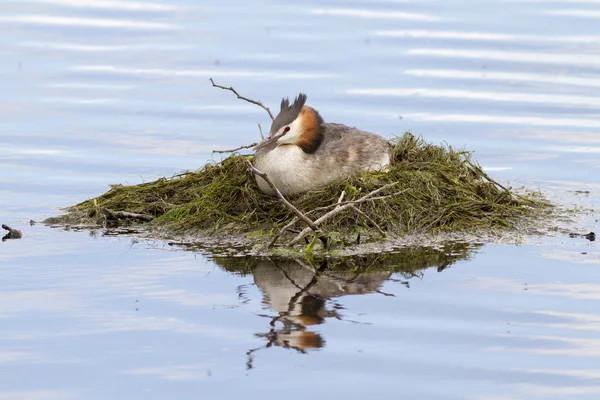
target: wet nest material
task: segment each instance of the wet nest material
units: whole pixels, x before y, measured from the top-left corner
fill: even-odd
[[[446,146],[427,143],[423,138],[407,133],[393,141],[392,163],[387,170],[354,176],[329,187],[288,200],[313,222],[342,204],[355,201],[387,185],[385,190],[377,193],[371,200],[357,203],[321,223],[317,235],[312,232],[301,240],[293,241],[307,226],[276,197],[268,196],[259,191],[253,173],[247,166],[252,157],[234,154],[220,162],[208,164],[200,170],[133,186],[114,185],[104,194],[66,209],[66,214],[47,220],[49,224],[111,227],[142,226],[144,230],[165,238],[186,238],[201,241],[207,238],[232,239],[246,245],[264,248],[299,244],[313,249],[317,237],[326,237],[333,248],[347,247],[358,242],[374,242],[401,238],[406,235],[423,234],[428,235],[445,232],[493,232],[520,229],[529,221],[533,224],[550,205],[534,192],[517,194],[490,178],[473,159],[471,153]]]

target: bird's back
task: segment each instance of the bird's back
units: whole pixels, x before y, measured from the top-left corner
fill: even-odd
[[[353,173],[361,171],[374,170],[379,170],[390,164],[390,154],[391,146],[389,142],[382,137],[378,135],[341,124],[333,123],[325,123],[323,126],[324,139],[320,147],[315,153],[316,158],[322,160],[327,164],[333,163],[339,169],[341,166],[345,173]]]
[[[254,162],[256,167],[266,173],[278,189],[285,195],[294,195],[308,191],[322,188],[347,176],[365,171],[374,171],[384,169],[390,162],[390,154],[391,146],[388,141],[380,136],[341,124],[331,123],[322,123],[322,128],[323,139],[316,151],[309,153],[304,152],[301,148],[295,145],[278,145],[274,143],[256,152]],[[262,178],[257,177],[257,182],[261,190],[266,193],[273,194],[271,189]]]

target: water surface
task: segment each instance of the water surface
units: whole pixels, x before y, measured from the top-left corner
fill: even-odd
[[[59,208],[102,193],[113,183],[139,183],[202,166],[206,161],[221,159],[210,152],[257,141],[259,123],[268,130],[269,116],[262,110],[210,85],[210,77],[276,109],[281,97],[304,92],[327,121],[344,123],[391,137],[409,130],[428,139],[474,150],[477,160],[494,176],[511,184],[537,187],[580,213],[573,229],[581,233],[598,230],[600,127],[600,2],[515,0],[391,1],[185,1],[157,2],[110,0],[5,0],[0,6],[0,114],[0,221],[24,231],[24,239],[0,242],[0,399],[146,399],[249,396],[298,398],[338,396],[425,399],[596,399],[600,394],[600,350],[599,253],[595,242],[569,237],[524,238],[524,245],[448,245],[435,249],[404,250],[392,257],[352,260],[346,269],[331,263],[257,259],[233,260],[125,237],[105,237],[102,232],[65,232],[27,223],[57,214]]]

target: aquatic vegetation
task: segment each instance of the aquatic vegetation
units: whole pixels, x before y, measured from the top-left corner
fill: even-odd
[[[515,193],[491,179],[473,159],[471,153],[446,146],[427,143],[423,138],[407,133],[393,141],[392,164],[384,171],[353,176],[321,190],[309,192],[289,200],[303,213],[314,221],[340,204],[347,204],[387,185],[387,189],[371,199],[354,205],[359,211],[349,208],[320,224],[320,231],[338,245],[348,244],[357,240],[378,240],[385,236],[401,236],[406,234],[505,229],[513,228],[525,218],[532,217],[548,205],[540,197]],[[223,236],[243,233],[248,242],[266,244],[287,225],[292,231],[305,228],[301,221],[290,224],[295,215],[276,197],[267,196],[259,190],[254,175],[245,165],[253,157],[234,154],[220,162],[208,164],[199,170],[133,186],[115,185],[103,195],[83,202],[66,210],[66,214],[46,222],[110,226],[143,223],[136,218],[130,218],[120,212],[139,214],[148,221],[145,225],[149,228],[159,228],[168,236],[218,235]],[[285,243],[292,237],[290,232],[283,232],[278,243]]]
[[[422,277],[425,270],[434,266],[439,273],[457,262],[470,259],[483,245],[460,242],[447,242],[437,247],[418,246],[398,248],[394,252],[386,253],[371,253],[339,258],[317,257],[311,260],[273,257],[258,257],[254,256],[236,257],[227,257],[215,256],[210,259],[226,271],[244,276],[253,274],[258,266],[266,264],[272,269],[276,270],[282,267],[291,265],[300,270],[302,275],[312,276],[321,273],[329,274],[341,272],[345,274],[352,273],[349,278],[354,279],[359,276],[366,276],[373,274],[385,273],[389,276],[394,273],[406,279],[414,277]],[[307,281],[311,279],[303,279]]]

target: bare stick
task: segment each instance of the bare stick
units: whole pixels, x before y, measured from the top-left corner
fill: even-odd
[[[273,247],[277,240],[287,231],[298,221],[298,217],[294,217],[291,221],[291,222],[284,226],[273,238],[269,244],[268,247],[269,248]],[[342,191],[342,192],[338,200],[337,204],[340,204],[343,199],[345,195],[345,191]],[[313,210],[308,213],[304,215],[306,215],[310,214],[315,210]]]
[[[315,212],[332,208],[333,207],[337,208],[343,205],[350,205],[350,208],[356,211],[361,215],[379,231],[382,236],[386,236],[385,232],[381,229],[377,223],[365,213],[354,206],[369,201],[385,199],[398,195],[407,191],[408,189],[389,195],[373,197],[362,196],[364,197],[357,200],[344,202],[342,201],[345,196],[345,191],[343,191],[338,199],[337,203],[326,206],[316,208],[304,214],[307,216]],[[290,231],[293,226],[299,219],[295,216],[291,221],[280,230],[273,238],[267,248],[272,248],[280,237],[287,231]],[[382,190],[386,187],[377,190]],[[373,192],[369,194],[373,195]]]
[[[344,189],[341,193],[339,199],[338,197],[337,205],[339,206],[344,198],[346,193],[345,194],[345,190]]]
[[[381,235],[381,236],[385,237],[386,235],[385,233],[374,220],[370,217],[364,212],[353,205],[349,205],[351,209],[359,214],[364,218],[373,226],[378,230]]]
[[[137,219],[141,220],[145,222],[149,222],[155,219],[155,217],[150,215],[139,214],[130,212],[120,211],[115,211],[104,207],[103,211],[108,215],[117,218],[128,218]]]
[[[393,197],[405,193],[410,189],[406,189],[389,195],[380,196],[365,198],[365,197],[355,200],[348,201],[332,204],[325,206],[318,207],[314,209],[307,213],[307,215],[311,214],[314,212],[326,210],[337,207],[343,205],[356,205],[367,202],[372,201],[381,200]]]
[[[237,97],[237,98],[248,102],[257,105],[267,111],[272,121],[274,118],[269,108],[264,105],[261,101],[253,100],[242,96],[232,87],[227,87],[215,84],[212,78],[210,78],[210,82],[211,82],[213,87],[222,88],[220,89],[228,90],[234,93]]]
[[[254,167],[248,160],[244,160],[247,166],[254,174],[259,176],[266,181],[271,188],[277,195],[287,208],[295,214],[295,215],[309,226],[308,230],[311,230],[317,233],[321,233],[318,227],[312,220],[307,217],[286,199],[276,186],[272,182],[268,177],[266,173],[262,172]],[[320,234],[319,239],[324,243],[322,244],[327,245],[327,238]]]
[[[383,186],[379,188],[372,191],[361,198],[353,202],[343,205],[337,204],[335,208],[319,218],[313,222],[317,226],[319,225],[328,219],[348,209],[356,204],[366,201],[385,190],[390,188],[398,184],[400,182],[395,182]],[[299,233],[287,246],[292,246],[296,244],[310,232],[310,229],[305,228],[304,230]]]
[[[262,124],[258,123],[259,133],[260,131],[261,139],[265,140],[264,139],[264,137],[261,125]]]
[[[386,236],[385,232],[378,226],[378,224],[366,214],[354,206],[369,201],[375,201],[390,198],[408,191],[410,189],[406,189],[389,195],[366,198],[362,198],[357,200],[344,202],[338,200],[337,203],[326,206],[316,208],[305,213],[306,217],[318,211],[326,210],[334,207],[338,207],[344,205],[350,205],[351,209],[355,210],[360,214],[364,216],[367,221],[373,225],[380,232],[382,236]],[[287,231],[291,231],[292,226],[299,220],[296,216],[291,222],[282,228],[273,238],[267,247],[269,248],[273,247],[278,239]],[[340,196],[340,200],[344,197]]]
[[[299,220],[298,217],[294,217],[291,222],[284,226],[273,238],[267,247],[268,248],[272,248],[281,235],[282,235],[288,230]]]
[[[229,150],[214,150],[211,152],[216,153],[231,153],[244,149],[251,148],[257,145],[259,143],[251,143],[253,144],[238,147],[238,148],[233,149]]]

